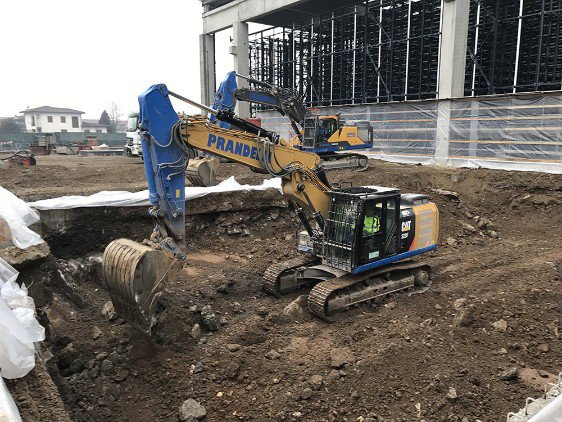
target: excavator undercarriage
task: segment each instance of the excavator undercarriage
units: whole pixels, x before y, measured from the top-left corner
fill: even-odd
[[[264,277],[264,291],[277,297],[294,292],[298,289],[313,286],[308,295],[308,308],[310,312],[322,319],[329,321],[334,314],[359,303],[381,299],[391,294],[406,290],[428,288],[431,284],[432,274],[431,267],[425,263],[413,261],[406,261],[390,265],[383,268],[355,275],[320,264],[315,264],[320,260],[301,260],[302,265],[296,266],[299,258],[274,264],[267,268]]]

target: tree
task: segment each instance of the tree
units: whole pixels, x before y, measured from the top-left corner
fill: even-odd
[[[104,111],[102,112],[99,120],[98,123],[107,126],[108,130],[108,132],[113,132],[112,129],[112,122],[106,110],[102,110]]]
[[[119,106],[116,102],[112,102],[110,108],[109,116],[112,123],[112,132],[115,132],[116,130],[119,119],[122,115],[120,112],[120,110]]]
[[[21,130],[20,126],[16,123],[14,118],[7,118],[0,121],[0,132],[6,132],[19,133],[22,131]]]

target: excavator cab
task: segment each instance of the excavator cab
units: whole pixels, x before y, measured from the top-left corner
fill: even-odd
[[[338,116],[324,116],[312,115],[306,117],[304,123],[304,132],[302,144],[302,150],[314,150],[326,146],[332,137],[339,129],[339,120]]]
[[[349,272],[356,272],[363,267],[385,258],[395,256],[399,248],[398,224],[400,216],[400,191],[395,189],[348,188],[330,192],[330,207],[324,230],[324,242],[323,261],[332,267]]]
[[[324,229],[323,263],[338,269],[355,274],[433,249],[437,241],[438,223],[438,213],[437,208],[426,195],[412,194],[401,194],[400,190],[382,187],[371,188],[365,187],[357,187],[330,191],[330,206]]]

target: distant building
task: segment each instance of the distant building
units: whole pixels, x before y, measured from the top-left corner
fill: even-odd
[[[43,106],[21,111],[24,115],[25,127],[27,133],[35,133],[82,132],[82,120],[81,116],[84,112],[72,109],[47,106]]]
[[[108,128],[105,124],[101,124],[95,119],[82,119],[82,131],[85,133],[108,133]]]
[[[127,132],[127,120],[118,120],[116,123],[116,132],[119,133],[123,133]]]
[[[0,126],[2,126],[2,123],[6,120],[11,120],[15,123],[14,124],[18,126],[21,132],[25,132],[25,125],[24,116],[22,115],[15,115],[17,116],[9,117],[0,117]]]

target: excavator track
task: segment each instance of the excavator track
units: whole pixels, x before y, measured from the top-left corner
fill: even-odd
[[[327,321],[331,321],[331,316],[336,313],[355,304],[383,297],[396,292],[420,286],[430,287],[431,281],[431,268],[427,264],[410,261],[396,264],[364,273],[355,275],[349,274],[316,284],[309,294],[308,301],[308,309],[316,316]]]
[[[302,255],[301,256],[281,262],[270,265],[264,273],[264,283],[263,288],[265,292],[276,297],[280,297],[288,292],[280,290],[280,277],[285,273],[290,271],[292,272],[297,270],[302,267],[303,268],[320,262],[320,258]]]
[[[324,154],[320,155],[323,161],[323,166],[325,170],[336,169],[353,168],[357,171],[363,171],[367,169],[369,165],[368,157],[364,155],[355,153],[348,153],[338,154],[334,153],[332,154]]]

